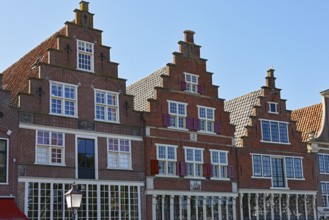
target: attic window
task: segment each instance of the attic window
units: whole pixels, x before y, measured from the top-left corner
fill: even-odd
[[[272,102],[268,102],[269,106],[269,112],[268,110],[269,113],[278,114],[278,110],[277,107],[278,103]]]
[[[185,91],[193,93],[198,93],[198,76],[193,74],[185,73],[185,78],[186,86]]]
[[[77,40],[77,69],[92,72],[94,72],[94,44],[88,42]]]

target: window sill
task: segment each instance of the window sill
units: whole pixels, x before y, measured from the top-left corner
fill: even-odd
[[[102,122],[107,123],[120,124],[120,122],[118,121],[110,121],[98,119],[94,119],[95,122]]]
[[[133,171],[133,169],[131,168],[119,168],[111,167],[107,167],[108,170],[112,170],[123,171]]]
[[[197,133],[211,135],[216,135],[216,133],[215,132],[203,131],[199,130],[198,132],[197,130]]]
[[[0,185],[9,185],[9,182],[0,182]]]
[[[77,70],[90,73],[95,73],[94,70],[89,70],[85,69],[77,68]]]
[[[190,176],[186,176],[183,178],[188,179],[193,179],[204,180],[207,178],[203,177],[200,177]]]
[[[273,114],[277,114],[278,116],[279,112],[274,112],[268,111],[268,113]]]
[[[211,177],[210,180],[221,181],[230,181],[230,179],[228,178],[221,178]]]
[[[251,176],[252,179],[264,179],[271,180],[272,178],[273,177],[269,177],[255,176]]]
[[[168,178],[179,178],[179,176],[175,175],[169,175],[161,174],[157,174],[159,175],[155,175],[155,177]]]
[[[288,187],[270,187],[270,189],[275,190],[279,190],[277,189],[282,190],[290,190],[290,188]]]
[[[286,143],[282,142],[276,142],[268,141],[260,140],[261,143],[277,144],[286,145],[291,145],[291,143],[290,142]]]
[[[56,116],[64,117],[73,118],[78,118],[78,116],[76,115],[73,116],[60,114],[52,113],[50,111],[49,115]]]
[[[47,163],[49,164],[45,163],[39,163],[35,162],[34,165],[46,166],[61,167],[66,167],[66,165],[64,164],[51,164]]]
[[[305,181],[305,178],[287,178],[287,180],[292,181]]]
[[[184,131],[188,131],[188,129],[184,128],[180,128],[168,126],[167,128],[175,130]]]

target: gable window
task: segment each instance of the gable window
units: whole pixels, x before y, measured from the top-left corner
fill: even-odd
[[[118,93],[103,91],[99,90],[95,90],[95,119],[97,120],[109,122],[119,122],[119,106]]]
[[[113,169],[132,169],[131,164],[131,141],[126,139],[109,138],[108,141],[108,168]]]
[[[64,163],[64,134],[60,132],[56,132],[37,130],[36,135],[36,163],[38,164],[59,165],[63,165]]]
[[[289,142],[288,137],[288,123],[286,122],[275,121],[265,120],[261,120],[262,140],[262,141],[266,142],[281,143],[287,144]]]
[[[329,207],[329,182],[322,182],[320,183],[321,189],[321,195],[322,199],[323,207]]]
[[[75,85],[68,84],[51,81],[50,84],[51,95],[51,99],[50,104],[51,114],[61,115],[65,116],[76,117],[77,115],[77,86]]]
[[[211,154],[211,163],[213,167],[213,178],[223,179],[228,178],[227,174],[228,164],[228,154],[226,151],[210,150]]]
[[[184,72],[185,76],[185,80],[186,86],[185,91],[193,93],[198,93],[198,76],[193,74],[185,73]]]
[[[203,177],[203,149],[198,148],[194,148],[186,147],[185,150],[185,156],[186,168],[187,176],[194,177]]]
[[[92,72],[94,72],[94,44],[87,42],[79,40],[77,40],[77,49],[78,47],[77,54],[77,61],[78,61],[77,66],[78,68],[76,69]]]
[[[167,145],[158,144],[156,145],[157,149],[157,157],[159,170],[159,174],[162,175],[176,175],[176,167],[177,157],[176,152],[177,146]]]
[[[268,110],[269,113],[278,114],[278,108],[277,110],[278,103],[272,102],[268,102],[269,106],[269,112]]]
[[[319,160],[319,165],[320,173],[325,174],[329,174],[329,154],[318,154]]]
[[[252,156],[253,172],[253,176],[259,178],[272,178],[273,187],[286,187],[286,179],[303,179],[303,173],[302,158],[298,157],[285,157],[274,155],[260,155],[256,154]]]
[[[7,141],[3,139],[0,139],[0,183],[6,183],[8,182],[7,178],[8,166],[8,152]]]
[[[214,118],[215,113],[215,109],[213,108],[206,107],[202,106],[198,106],[198,110],[199,124],[200,131],[208,132],[212,133],[214,132],[214,128],[215,116]]]
[[[187,113],[186,108],[187,104],[185,103],[170,101],[168,101],[169,113],[169,126],[174,128],[185,129],[186,127],[186,119]]]

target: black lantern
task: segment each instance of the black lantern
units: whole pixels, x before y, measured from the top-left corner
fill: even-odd
[[[77,213],[77,209],[80,208],[81,203],[83,194],[83,192],[78,189],[76,184],[74,182],[72,186],[71,184],[71,189],[67,192],[64,195],[66,199],[67,207],[69,209],[74,209],[74,220],[76,217]]]

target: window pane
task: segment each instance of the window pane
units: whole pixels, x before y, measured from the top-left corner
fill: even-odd
[[[302,166],[301,159],[299,158],[294,158],[294,162],[295,174],[295,178],[302,178]]]
[[[106,104],[105,103],[105,93],[101,92],[97,92],[96,95],[96,103]]]
[[[72,86],[65,86],[65,98],[75,99],[75,88]]]
[[[166,150],[165,146],[158,146],[158,155],[159,159],[166,159]]]
[[[61,84],[53,83],[52,82],[51,91],[52,96],[55,96],[62,97],[62,86]]]
[[[261,160],[261,156],[259,155],[254,155],[253,158],[253,166],[254,176],[262,176],[262,171]]]
[[[288,178],[294,178],[294,169],[293,162],[293,158],[289,157],[287,157],[286,159],[285,157],[286,165],[286,170],[287,174],[286,174]]]
[[[183,104],[178,104],[178,114],[183,115],[185,115],[185,105]]]
[[[49,132],[47,131],[38,131],[38,136],[37,134],[38,138],[37,136],[38,142],[36,143],[44,145],[49,145],[50,143],[49,136]]]
[[[325,172],[325,168],[324,157],[323,155],[319,155],[319,165],[320,173],[324,173]]]
[[[118,139],[109,139],[109,143],[108,141],[109,145],[109,150],[118,151]]]
[[[278,123],[276,122],[271,122],[271,127],[272,141],[275,142],[279,142],[279,134]]]
[[[268,156],[264,156],[262,157],[263,163],[263,176],[265,177],[269,177],[271,176],[271,172],[270,157]]]
[[[227,164],[227,153],[225,152],[220,152],[220,163],[223,164]]]
[[[177,112],[177,108],[176,103],[169,102],[171,103],[169,103],[170,107],[169,110],[171,114],[176,114]]]
[[[170,159],[174,160],[175,158],[175,148],[173,147],[168,147],[168,159]]]
[[[206,109],[202,107],[200,107],[199,110],[199,117],[202,118],[206,118]]]
[[[280,129],[280,142],[287,143],[288,143],[288,133],[287,124],[285,123],[279,123]]]
[[[193,161],[194,160],[193,157],[193,150],[191,149],[186,149],[186,155],[187,161]]]
[[[200,150],[195,150],[195,161],[200,162],[202,162],[202,151]]]
[[[261,121],[262,125],[262,140],[267,141],[271,141],[270,132],[270,125],[269,121]]]
[[[214,114],[214,110],[212,109],[207,109],[207,118],[209,119],[213,119],[214,117],[213,118]]]
[[[211,152],[212,156],[212,163],[219,163],[219,157],[218,152],[213,151]]]
[[[329,155],[324,155],[325,169],[325,173],[329,173]]]

